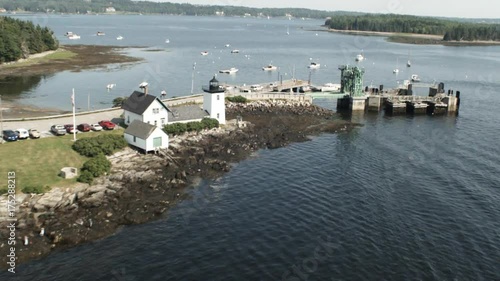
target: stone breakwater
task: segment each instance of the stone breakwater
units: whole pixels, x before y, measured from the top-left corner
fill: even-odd
[[[237,123],[233,119],[221,128],[171,137],[169,150],[157,155],[151,154],[145,155],[128,148],[109,157],[112,164],[112,170],[110,174],[97,179],[93,185],[78,184],[70,188],[54,188],[49,192],[39,195],[17,194],[16,254],[20,263],[46,255],[54,249],[62,249],[111,235],[122,225],[143,223],[160,217],[171,207],[188,196],[184,191],[184,187],[192,185],[201,178],[215,178],[230,170],[231,164],[242,160],[258,149],[282,147],[292,142],[307,141],[309,136],[325,132],[334,133],[351,129],[354,125],[337,119],[333,112],[304,102],[278,101],[244,103],[243,104],[227,103],[227,120],[242,116],[243,122]],[[0,198],[0,251],[2,256],[7,255],[7,199],[5,195]],[[29,238],[26,246],[24,237]]]

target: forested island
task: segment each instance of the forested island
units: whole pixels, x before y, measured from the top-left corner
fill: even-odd
[[[442,35],[444,41],[500,41],[500,24],[473,23],[469,23],[461,21],[435,18],[404,15],[386,14],[367,14],[365,15],[352,15],[348,16],[344,15],[335,16],[327,19],[325,25],[330,28],[336,30],[359,31],[385,32],[398,33],[408,33],[434,35]]]
[[[23,21],[6,17],[0,17],[0,63],[15,61],[22,58],[27,58],[29,55],[51,50],[56,50],[58,47],[58,42],[53,35],[53,33],[48,27],[35,26],[31,21]]]

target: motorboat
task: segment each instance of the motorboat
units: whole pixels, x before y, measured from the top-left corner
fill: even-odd
[[[108,84],[107,87],[108,91],[109,90],[113,89],[116,85],[117,84]]]
[[[315,62],[311,62],[309,66],[308,67],[308,68],[313,69],[318,69],[320,68],[320,64]]]
[[[237,49],[235,49],[230,52],[232,53],[237,53],[241,52]]]
[[[412,61],[408,60],[406,65],[408,66],[406,67],[411,67],[411,62]]]
[[[115,39],[120,40],[124,39],[123,38],[122,36],[119,36]]]
[[[76,34],[72,34],[68,36],[68,39],[75,40],[80,39],[80,36]]]
[[[169,44],[167,43],[170,43],[170,41],[171,40],[167,39],[166,38],[165,43]]]
[[[398,74],[399,73],[399,69],[397,68],[393,70],[394,75],[395,74]]]
[[[411,81],[414,82],[419,82],[421,81],[420,77],[416,74],[412,74],[414,75],[411,75]]]
[[[104,32],[98,31],[97,34],[97,36],[103,36],[106,34]]]
[[[268,65],[264,67],[262,67],[262,70],[267,71],[273,71],[277,70],[277,67],[271,64]]]
[[[67,33],[64,35],[68,37],[73,35],[73,32],[67,31],[69,32],[65,32]]]
[[[358,54],[355,59],[355,60],[359,62],[364,60],[365,59],[363,55],[362,54]]]
[[[226,48],[230,47],[230,44],[226,44],[225,46]]]
[[[202,51],[201,54],[202,56],[206,56],[210,53],[207,51]]]
[[[341,85],[339,84],[329,83],[325,83],[321,88],[321,92],[335,92],[340,91],[341,87]]]
[[[219,73],[232,74],[236,73],[237,71],[238,73],[238,69],[233,67],[232,68],[223,70],[219,70]]]

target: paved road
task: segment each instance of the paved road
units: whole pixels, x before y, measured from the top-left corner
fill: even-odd
[[[20,128],[29,129],[35,128],[40,132],[42,137],[53,136],[50,132],[50,126],[57,124],[73,124],[73,117],[62,117],[60,118],[49,119],[39,120],[19,121],[9,122],[3,122],[3,130],[15,130]],[[119,123],[120,114],[124,113],[122,109],[117,109],[115,110],[84,115],[76,116],[76,125],[83,123],[89,123],[87,124],[97,123],[102,120],[110,120],[115,123]]]

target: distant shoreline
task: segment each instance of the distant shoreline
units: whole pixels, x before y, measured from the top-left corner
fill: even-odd
[[[446,41],[442,40],[443,35],[424,34],[406,33],[384,32],[367,31],[347,30],[342,30],[332,29],[325,26],[327,32],[339,33],[344,34],[354,35],[369,36],[378,36],[387,37],[387,41],[391,42],[408,44],[429,45],[461,46],[481,46],[500,45],[500,41]]]

